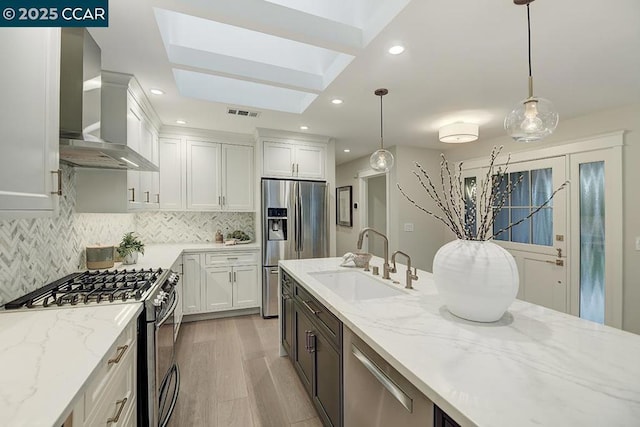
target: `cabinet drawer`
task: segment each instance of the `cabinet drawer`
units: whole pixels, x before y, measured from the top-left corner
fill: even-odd
[[[128,363],[135,364],[135,357],[133,362],[130,361],[136,350],[135,343],[136,322],[134,321],[120,336],[112,347],[100,363],[93,377],[93,381],[89,384],[85,393],[85,414],[90,414],[98,404],[102,401],[104,393],[113,377]]]
[[[294,281],[294,291],[295,297],[300,303],[310,317],[334,344],[338,348],[340,348],[341,342],[341,321],[331,313],[299,284]]]
[[[223,266],[235,265],[258,264],[258,254],[254,252],[233,252],[231,253],[226,253],[222,254],[218,253],[205,253],[205,265],[225,265]]]
[[[121,366],[113,373],[112,377],[101,394],[97,396],[96,404],[92,411],[85,410],[85,425],[91,426],[98,425],[107,425],[110,427],[131,425],[132,418],[128,415],[136,408],[136,381],[135,377],[136,371],[136,366],[135,351],[130,351],[128,355],[121,360]],[[89,397],[89,393],[85,393],[85,407]]]

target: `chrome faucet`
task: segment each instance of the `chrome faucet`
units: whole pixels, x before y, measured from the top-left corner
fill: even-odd
[[[396,255],[400,254],[406,257],[408,261],[407,260],[406,282],[405,289],[413,289],[412,281],[418,279],[417,272],[417,268],[414,268],[413,274],[411,271],[411,259],[409,255],[403,252],[398,250],[393,253],[392,258],[393,267],[390,269],[393,273],[397,272],[396,263]]]
[[[389,274],[391,270],[390,268],[389,261],[388,240],[387,236],[380,232],[370,227],[366,227],[361,230],[358,238],[357,245],[358,250],[362,249],[363,240],[365,233],[368,236],[367,232],[371,232],[380,236],[384,239],[384,256],[383,273],[382,278],[387,279],[391,279]]]

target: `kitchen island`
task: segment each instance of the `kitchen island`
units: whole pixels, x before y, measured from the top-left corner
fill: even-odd
[[[639,426],[640,409],[640,336],[517,300],[499,322],[486,324],[467,321],[451,315],[446,309],[434,286],[431,273],[418,271],[419,280],[414,282],[414,290],[404,290],[402,285],[394,285],[403,291],[398,296],[360,300],[346,300],[314,278],[314,272],[348,270],[340,266],[341,258],[281,261],[279,265],[341,321],[427,397],[462,426],[520,427],[531,426]],[[402,282],[405,268],[399,265],[398,273],[391,275]],[[374,257],[372,265],[382,265],[382,260]]]

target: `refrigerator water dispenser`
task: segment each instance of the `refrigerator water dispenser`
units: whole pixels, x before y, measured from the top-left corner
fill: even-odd
[[[267,224],[268,228],[268,234],[267,239],[270,241],[278,241],[287,240],[287,217],[286,219],[287,212],[287,208],[268,208]]]

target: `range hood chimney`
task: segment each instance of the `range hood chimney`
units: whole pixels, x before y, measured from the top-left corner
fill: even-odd
[[[101,139],[100,129],[102,120],[101,111],[101,50],[89,33],[85,28],[62,28],[61,33],[60,111],[60,159],[65,162],[74,166],[110,169],[129,169],[143,171],[159,171],[156,165],[123,143],[114,143]]]

